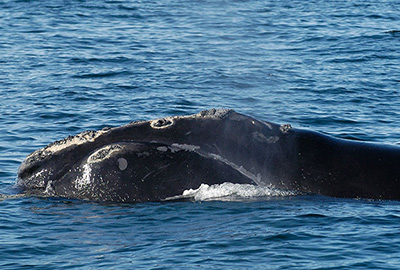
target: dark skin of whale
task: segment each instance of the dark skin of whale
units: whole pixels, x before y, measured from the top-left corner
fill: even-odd
[[[162,201],[172,197],[181,195],[186,189],[196,189],[202,184],[220,184],[226,182],[272,186],[276,188],[335,197],[400,200],[400,147],[340,139],[312,131],[293,128],[289,125],[280,125],[255,119],[231,110],[216,110],[212,109],[195,115],[168,117],[156,120],[135,122],[119,127],[97,131],[88,131],[53,143],[30,154],[22,163],[19,169],[17,184],[25,193],[38,196],[51,196],[103,202],[131,202]]]

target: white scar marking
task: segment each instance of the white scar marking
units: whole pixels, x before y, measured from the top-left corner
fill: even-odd
[[[279,139],[279,137],[277,136],[272,136],[268,137],[268,138],[261,133],[259,132],[253,132],[252,135],[254,139],[260,142],[273,143],[277,142]]]
[[[175,153],[179,151],[190,151],[192,152],[197,150],[201,148],[199,146],[184,144],[180,144],[174,143],[170,145],[172,146],[165,147],[167,146],[160,146],[156,148],[157,150],[161,152],[165,152],[169,149],[172,153]]]
[[[125,170],[127,168],[128,164],[127,160],[124,158],[120,158],[116,161],[118,161],[118,166],[121,171]]]
[[[192,152],[197,150],[201,148],[200,147],[195,145],[182,144],[174,143],[173,143],[170,148],[172,152],[174,152],[173,149],[175,150],[176,148],[180,149],[177,151],[181,150],[190,151],[192,151]]]
[[[165,146],[160,146],[156,148],[158,149],[156,150],[163,152],[165,152],[169,149]]]
[[[236,170],[245,176],[253,180],[256,184],[261,185],[262,185],[261,179],[261,175],[258,173],[257,175],[253,174],[245,169],[243,166],[239,166],[232,162],[231,162],[216,154],[210,153],[211,154],[207,154],[211,157],[222,162]]]

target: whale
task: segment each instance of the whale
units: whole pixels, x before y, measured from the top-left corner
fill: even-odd
[[[52,143],[28,155],[19,167],[16,184],[22,192],[34,196],[57,197],[100,202],[119,202],[130,203],[163,201],[172,197],[181,195],[185,190],[198,188],[202,184],[212,184],[233,183],[266,186],[308,194],[318,194],[326,196],[345,198],[360,198],[384,200],[400,200],[400,147],[396,146],[337,138],[326,134],[305,129],[294,128],[289,124],[279,124],[258,120],[230,109],[210,109],[193,115],[173,116],[147,121],[135,121],[122,126],[102,129],[97,131],[86,131]]]

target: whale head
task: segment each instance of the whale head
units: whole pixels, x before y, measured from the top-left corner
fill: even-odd
[[[288,131],[275,124],[259,121],[231,110],[213,109],[193,115],[169,117],[147,121],[136,121],[120,127],[108,128],[97,131],[86,131],[53,143],[32,153],[22,162],[18,173],[17,186],[21,187],[28,193],[36,195],[64,197],[95,201],[139,202],[144,201],[160,201],[181,194],[184,190],[198,188],[202,183],[209,184],[228,182],[258,184],[268,175],[268,167],[274,166],[274,162],[279,162],[274,155],[282,134]]]

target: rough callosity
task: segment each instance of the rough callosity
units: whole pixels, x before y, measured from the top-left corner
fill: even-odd
[[[108,127],[99,131],[94,131],[92,130],[83,132],[74,136],[68,136],[67,138],[57,141],[50,144],[41,149],[39,149],[29,155],[24,162],[26,166],[39,160],[45,159],[47,157],[55,153],[65,149],[73,145],[78,145],[83,144],[87,142],[93,142],[97,138],[110,130]]]
[[[228,109],[212,109],[208,110],[204,110],[197,114],[185,116],[177,116],[167,117],[148,121],[150,122],[150,126],[155,129],[160,129],[167,128],[173,125],[174,125],[176,119],[189,119],[204,118],[208,118],[221,119],[227,116],[231,113],[235,111],[234,110]],[[139,124],[144,122],[134,122],[131,124]]]
[[[80,145],[89,142],[93,142],[99,137],[107,133],[115,128],[106,127],[101,130],[97,131],[91,130],[82,132],[74,136],[69,136],[61,140],[52,143],[48,145],[41,149],[39,149],[29,155],[24,162],[26,166],[27,165],[46,158],[57,152],[58,152],[74,145]],[[211,109],[202,111],[196,114],[185,116],[175,116],[163,118],[147,121],[138,121],[132,122],[125,126],[133,126],[142,124],[146,123],[150,123],[151,127],[157,129],[164,128],[174,124],[175,119],[185,118],[211,118],[220,119],[225,117],[235,111],[230,109]]]
[[[235,111],[231,109],[211,109],[209,110],[202,111],[198,114],[195,115],[198,116],[212,118],[223,118],[225,117],[230,113]]]

